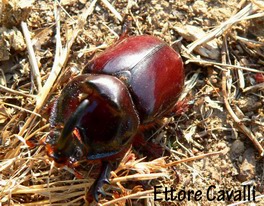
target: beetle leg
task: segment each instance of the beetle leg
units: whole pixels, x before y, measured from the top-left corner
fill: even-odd
[[[86,99],[81,102],[81,103],[77,108],[75,112],[73,113],[65,124],[64,128],[63,128],[61,136],[59,140],[58,141],[58,148],[59,150],[65,147],[66,144],[69,143],[69,138],[71,138],[71,134],[76,126],[78,125],[80,120],[81,120],[85,113],[85,111],[89,103],[90,102]]]
[[[131,32],[132,24],[132,20],[133,20],[131,15],[130,14],[126,14],[123,19],[122,23],[121,34],[119,38],[119,40],[121,40],[127,37],[128,37],[130,30]]]
[[[97,202],[98,202],[98,198],[99,194],[103,194],[101,195],[105,196],[105,194],[102,188],[105,183],[110,184],[109,179],[110,174],[111,170],[111,166],[109,162],[105,161],[102,161],[102,165],[100,175],[96,180],[92,186],[91,187],[88,193],[90,193],[96,201]]]

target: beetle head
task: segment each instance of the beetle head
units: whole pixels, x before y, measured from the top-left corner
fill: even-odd
[[[109,75],[93,75],[88,74],[81,75],[72,80],[63,90],[61,94],[58,98],[53,107],[50,119],[51,131],[46,140],[46,146],[49,156],[56,162],[63,165],[86,159],[91,160],[107,158],[117,154],[131,143],[133,137],[137,131],[139,123],[139,119],[128,90],[124,84],[116,78]]]
[[[76,129],[85,113],[85,111],[89,103],[88,99],[84,99],[68,119],[63,128],[61,127],[63,126],[58,125],[50,132],[47,138],[46,143],[48,143],[47,150],[48,150],[48,154],[57,164],[61,164],[63,165],[67,164],[71,164],[77,161],[83,156],[83,152],[84,146],[81,141],[81,138],[79,134]]]

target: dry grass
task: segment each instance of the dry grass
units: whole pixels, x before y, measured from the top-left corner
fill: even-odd
[[[58,95],[65,84],[96,54],[115,41],[120,31],[120,24],[125,14],[130,14],[133,19],[132,35],[151,34],[162,38],[182,54],[186,65],[186,86],[181,98],[188,102],[188,110],[178,117],[170,118],[153,138],[170,153],[170,157],[161,157],[151,161],[140,154],[136,157],[133,150],[129,150],[118,167],[111,175],[111,186],[105,186],[106,197],[101,199],[100,204],[105,205],[145,204],[162,205],[227,205],[237,205],[243,202],[208,202],[205,197],[199,202],[192,201],[174,202],[153,202],[153,185],[173,186],[178,190],[199,189],[205,191],[211,185],[216,185],[218,189],[240,189],[242,184],[254,185],[257,189],[257,205],[264,204],[264,166],[263,162],[264,150],[264,111],[263,107],[264,57],[264,5],[263,1],[193,1],[189,0],[173,1],[119,1],[97,0],[89,1],[65,0],[60,3],[56,1],[33,1],[3,0],[0,9],[2,13],[0,25],[0,189],[0,205],[86,205],[85,195],[93,181],[94,174],[97,170],[96,165],[88,165],[79,170],[86,178],[77,180],[71,168],[57,168],[48,160],[43,146],[32,149],[26,145],[26,140],[33,138],[37,140],[44,138],[49,132],[48,116],[46,106],[54,96]],[[251,158],[246,175],[242,175],[245,159]],[[255,155],[246,156],[248,150],[254,148]]]

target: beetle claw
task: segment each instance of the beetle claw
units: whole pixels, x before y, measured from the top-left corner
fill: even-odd
[[[109,179],[105,179],[103,180],[105,184],[106,182],[106,184],[110,185],[110,183]]]
[[[100,175],[94,183],[90,189],[90,194],[92,195],[96,202],[98,202],[98,197],[100,193],[103,197],[104,196],[106,195],[102,187],[106,182],[106,184],[110,184],[109,178],[111,169],[111,166],[109,162],[105,162],[103,161]]]
[[[101,195],[104,196],[106,195],[102,188],[98,188],[98,189],[96,192],[95,190],[93,196],[96,202],[100,201],[99,200],[98,198],[99,196],[100,193]]]

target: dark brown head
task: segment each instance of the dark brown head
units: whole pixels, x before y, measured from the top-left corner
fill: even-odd
[[[88,74],[79,76],[72,80],[63,90],[61,94],[56,101],[53,107],[50,119],[51,131],[46,140],[46,148],[49,156],[59,165],[71,164],[84,159],[90,160],[103,159],[108,158],[120,152],[125,147],[131,143],[132,139],[136,133],[139,125],[139,120],[129,93],[125,85],[120,80],[115,77],[107,75],[92,75]]]

